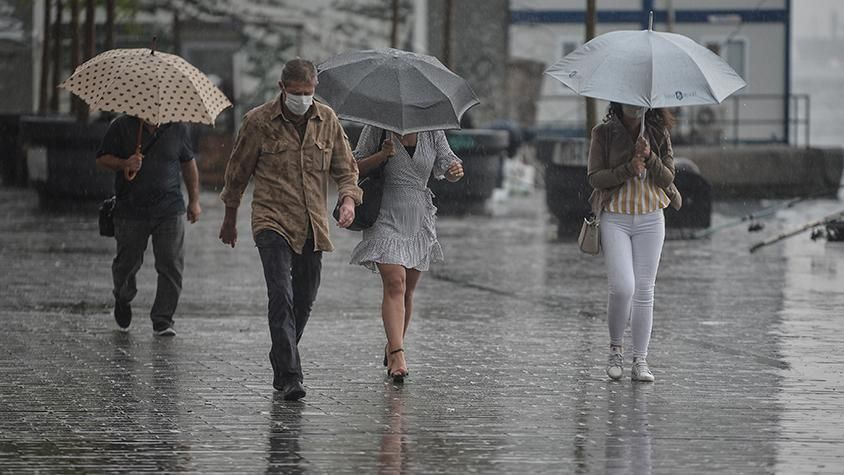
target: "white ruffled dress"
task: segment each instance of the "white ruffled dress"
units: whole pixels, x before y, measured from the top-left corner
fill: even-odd
[[[356,246],[351,255],[351,264],[360,264],[377,273],[376,263],[400,265],[409,269],[427,271],[431,262],[442,261],[443,253],[436,236],[435,221],[436,208],[432,202],[433,194],[427,185],[430,175],[440,180],[454,161],[462,163],[449,147],[444,131],[418,132],[415,150],[413,156],[395,139],[395,155],[389,159],[385,167],[385,183],[380,212],[373,226],[363,231],[362,241]],[[367,125],[362,131],[353,156],[358,160],[368,157],[380,150],[381,129]]]

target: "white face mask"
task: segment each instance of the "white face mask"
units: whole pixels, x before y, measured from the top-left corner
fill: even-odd
[[[311,106],[313,102],[313,95],[297,95],[286,93],[285,104],[288,109],[295,115],[304,115]]]
[[[641,118],[645,113],[646,108],[632,105],[622,104],[622,110],[624,115],[628,117],[635,118]]]

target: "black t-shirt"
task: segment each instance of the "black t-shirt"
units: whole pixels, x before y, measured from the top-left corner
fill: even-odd
[[[181,190],[181,164],[194,159],[191,147],[188,126],[184,123],[162,124],[153,135],[144,127],[141,141],[144,157],[141,168],[132,182],[126,180],[122,171],[115,173],[115,188],[117,199],[114,215],[123,218],[144,218],[173,216],[185,212],[185,205]],[[127,160],[136,150],[139,118],[123,115],[112,121],[102,141],[97,157],[108,154]]]

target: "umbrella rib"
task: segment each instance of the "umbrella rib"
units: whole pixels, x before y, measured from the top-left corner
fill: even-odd
[[[588,97],[593,97],[604,100],[609,100],[604,97],[599,97],[591,95],[590,96],[588,92],[584,93],[584,89],[588,88],[588,81],[582,86],[578,89],[576,89],[566,83],[555,76],[550,75],[577,94],[582,95]],[[604,54],[599,63],[590,71],[588,76],[590,77],[597,71],[604,67],[604,66],[610,59],[612,55]]]
[[[346,93],[342,99],[337,101],[339,108],[339,104],[343,104],[350,94],[362,83],[374,73],[380,65],[376,65],[375,68],[367,73],[362,75],[352,87],[349,87]]]
[[[155,102],[154,100],[153,104],[157,109],[154,114],[158,120],[158,124],[155,125],[160,125],[162,121],[161,112],[161,105],[162,89],[161,85],[163,80],[163,68],[155,68],[156,76],[156,80],[159,85],[158,87],[155,87],[156,95]],[[161,63],[165,62],[158,56],[155,60]]]
[[[464,110],[458,113],[458,112],[455,108],[455,104],[451,101],[451,97],[447,94],[440,88],[436,86],[436,81],[430,77],[424,69],[420,68],[415,65],[411,65],[415,70],[419,72],[421,76],[427,80],[429,84],[433,85],[439,92],[449,100],[447,101],[451,107],[452,113],[453,111],[455,115],[455,119],[460,118],[458,117],[470,107],[475,106],[478,102],[476,97],[473,97],[476,102],[464,108]],[[473,96],[474,96],[474,92],[472,91]],[[449,73],[454,74],[449,71]]]
[[[203,112],[210,116],[212,112],[208,104],[205,99],[205,96],[197,90],[198,85],[193,82],[189,72],[183,71],[181,67],[175,67],[175,71],[176,71],[179,77],[187,81],[191,86],[203,107]]]
[[[231,105],[231,103],[225,95],[215,85],[211,84],[213,87],[208,97],[200,93],[197,88],[197,94],[204,107],[204,111],[208,114],[208,118],[212,126],[218,114]],[[185,63],[184,68],[189,70],[186,72],[181,70],[181,68],[177,69],[180,73],[187,76],[187,80],[195,87],[198,87],[191,78],[190,73],[196,71],[197,75],[198,81],[202,82],[204,80],[210,82],[204,74],[194,66],[189,63]],[[211,101],[213,95],[221,95],[229,104],[224,106],[218,110],[216,108],[212,109],[208,101]]]
[[[729,92],[723,97],[719,99],[719,98],[715,96],[716,91],[713,87],[713,84],[706,72],[695,60],[693,63],[695,67],[702,76],[713,96],[720,103],[728,96],[734,92],[746,86],[746,81],[733,71],[735,75],[743,84],[743,85]],[[681,50],[691,56],[693,52],[682,43],[666,38],[668,42]]]
[[[102,91],[99,95],[94,97],[93,103],[89,105],[90,108],[96,110],[102,110],[99,106],[100,104],[105,98],[108,91],[117,80],[114,76],[107,84],[102,87]]]
[[[651,66],[649,70],[650,78],[650,86],[647,100],[650,108],[650,105],[654,103],[653,93],[655,85],[655,77],[654,72],[656,65],[656,61],[655,54],[653,54],[654,48],[653,40],[654,36],[652,31],[648,31],[648,44],[651,50],[650,54],[651,62]],[[642,122],[642,132],[644,129],[645,117],[643,115]]]
[[[394,75],[397,85],[398,93],[398,97],[402,99],[402,85],[399,76],[399,69],[395,68],[393,71]],[[406,122],[405,117],[405,108],[401,107],[402,114],[401,115],[401,121],[400,128],[403,130]]]

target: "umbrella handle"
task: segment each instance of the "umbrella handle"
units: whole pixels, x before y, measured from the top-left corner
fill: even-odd
[[[139,170],[134,170],[124,169],[124,176],[127,181],[133,181],[137,175],[138,171]],[[137,147],[135,153],[138,154],[140,153],[140,147]]]
[[[138,130],[135,154],[140,154],[141,150],[141,144],[143,128],[143,120],[139,118],[139,126]],[[124,176],[127,181],[132,181],[136,176],[138,172],[137,170],[124,169]]]
[[[643,112],[642,117],[640,123],[640,132],[639,136],[644,136],[645,127],[646,115],[649,109],[646,108],[644,114]]]
[[[645,112],[642,116],[640,123],[640,132],[639,137],[644,137],[645,126],[646,116],[648,110],[646,107]],[[643,181],[646,175],[646,171],[639,174],[638,178]]]

